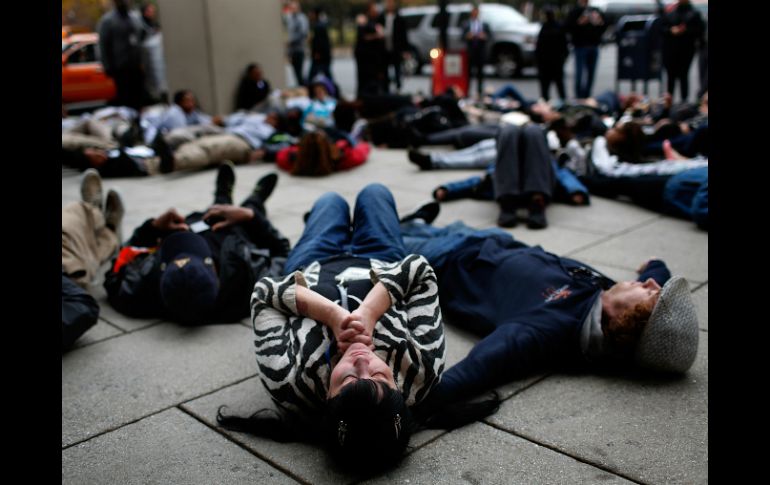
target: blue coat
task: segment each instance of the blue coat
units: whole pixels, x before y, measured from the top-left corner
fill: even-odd
[[[580,332],[589,312],[602,290],[616,283],[580,262],[548,253],[538,246],[529,247],[509,237],[493,236],[469,244],[453,253],[438,272],[441,303],[446,319],[485,337],[474,347],[466,358],[445,372],[432,397],[447,402],[468,398],[514,379],[523,377],[544,366],[560,366],[586,362],[580,347]],[[640,282],[651,277],[662,285],[671,277],[664,263],[656,260],[639,277]]]

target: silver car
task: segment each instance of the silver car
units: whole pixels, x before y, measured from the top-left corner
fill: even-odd
[[[521,74],[521,69],[534,64],[535,44],[541,25],[530,21],[512,7],[500,4],[484,3],[480,5],[480,16],[483,22],[488,23],[493,36],[487,43],[487,63],[492,64],[496,67],[497,75],[501,77],[512,77]],[[404,62],[403,69],[404,74],[419,73],[423,65],[430,62],[430,51],[438,45],[438,6],[423,6],[401,8],[400,13],[404,18],[408,31],[407,35],[411,56]],[[461,39],[463,24],[470,18],[471,4],[449,4],[447,8],[449,19],[447,34],[450,50],[465,48],[465,42]]]

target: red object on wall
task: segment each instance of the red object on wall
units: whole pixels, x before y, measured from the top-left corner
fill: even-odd
[[[463,97],[467,96],[469,86],[467,53],[465,50],[447,51],[446,52],[436,49],[438,53],[437,57],[431,59],[433,68],[432,89],[434,96],[444,93],[446,89],[454,85],[460,89]]]

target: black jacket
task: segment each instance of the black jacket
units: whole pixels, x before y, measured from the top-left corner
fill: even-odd
[[[560,22],[545,22],[542,26],[537,39],[535,53],[538,65],[562,65],[565,61],[569,54],[567,37],[565,28]]]
[[[77,285],[68,277],[62,271],[62,351],[68,350],[81,335],[87,330],[96,324],[99,313],[99,306],[93,297],[82,288]]]
[[[255,284],[262,276],[278,276],[282,274],[286,256],[289,251],[289,241],[262,217],[258,214],[253,220],[215,232],[207,231],[200,233],[206,240],[212,252],[220,283],[220,288],[213,314],[206,317],[205,321],[234,322],[243,319],[250,314],[249,300]],[[141,254],[115,272],[111,268],[107,271],[104,284],[110,304],[121,313],[137,318],[167,317],[160,295],[160,279],[161,275],[159,255],[157,251],[149,254]],[[156,247],[170,232],[161,231],[154,227],[151,218],[136,230],[126,245],[138,247]],[[186,223],[191,224],[200,220],[204,214],[197,212],[187,216]]]
[[[703,38],[705,30],[705,25],[700,14],[690,3],[685,4],[679,4],[671,11],[666,13],[660,5],[659,14],[661,21],[661,28],[663,32],[663,50],[664,62],[670,61],[675,62],[679,62],[679,56],[690,57],[695,53],[696,42],[703,42]],[[684,25],[685,29],[684,33],[680,35],[673,35],[671,32],[671,27]]]
[[[408,50],[407,30],[404,18],[397,12],[396,13],[393,24],[393,29],[392,33],[393,39],[393,48],[392,52],[400,54]],[[384,27],[386,21],[385,12],[379,16],[378,22]]]
[[[607,27],[607,20],[603,13],[596,8],[576,6],[570,12],[567,18],[566,23],[567,29],[571,37],[571,41],[574,47],[595,47],[600,45],[603,34]],[[604,22],[600,25],[595,25],[590,22],[582,25],[578,24],[578,21],[583,14],[589,15],[593,12],[597,12],[602,18]]]
[[[329,64],[331,61],[331,45],[328,32],[327,22],[317,21],[313,27],[313,36],[311,42],[311,56],[313,61],[322,63],[323,64]]]
[[[462,40],[466,43],[469,54],[476,55],[484,55],[485,51],[486,43],[490,41],[492,37],[492,32],[488,23],[482,21],[482,29],[486,36],[486,40],[481,40],[475,39],[467,41],[466,36],[471,31],[471,20],[469,19],[463,23],[462,32]]]
[[[271,91],[271,87],[268,81],[263,79],[261,82],[257,82],[246,77],[241,80],[237,93],[235,110],[249,110],[262,101],[267,98]]]

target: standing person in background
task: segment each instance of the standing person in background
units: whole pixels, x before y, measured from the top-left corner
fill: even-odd
[[[146,75],[146,89],[153,102],[159,101],[167,105],[168,101],[168,87],[166,79],[162,35],[159,24],[157,21],[157,11],[156,6],[152,3],[145,3],[141,8],[141,15],[147,35],[143,44],[144,52],[144,59],[143,64],[147,66]]]
[[[299,3],[295,0],[291,0],[287,5],[284,19],[288,33],[288,54],[290,58],[297,86],[304,85],[304,80],[302,75],[305,52],[305,44],[307,41],[309,27],[307,18],[301,11]]]
[[[661,1],[657,0],[659,13],[663,29],[663,46],[662,50],[663,64],[666,70],[667,84],[667,90],[673,97],[677,79],[680,83],[681,101],[687,103],[689,94],[689,81],[688,76],[690,67],[695,54],[696,44],[702,38],[704,31],[704,23],[698,11],[693,8],[689,0],[679,0],[677,4],[667,12]]]
[[[135,10],[130,10],[131,0],[114,0],[115,8],[104,15],[99,21],[97,27],[102,64],[107,75],[113,78],[117,89],[116,97],[111,103],[117,106],[127,106],[139,111],[144,103],[145,98],[144,79],[144,68],[142,64],[142,44],[146,35],[141,15]]]
[[[542,98],[548,100],[551,82],[555,84],[560,99],[565,101],[566,97],[564,85],[564,64],[569,53],[566,31],[561,23],[556,20],[554,7],[548,4],[543,11],[545,19],[537,39],[535,54],[537,63],[538,73]]]
[[[491,36],[491,30],[488,24],[482,21],[479,17],[479,8],[475,3],[470,14],[470,19],[464,24],[462,38],[466,41],[468,56],[468,73],[469,83],[475,68],[477,79],[477,92],[480,99],[483,94],[483,69],[485,62],[486,43]]]
[[[384,94],[383,86],[387,85],[387,69],[383,27],[378,21],[379,15],[376,2],[370,1],[367,7],[366,16],[357,16],[357,31],[356,56],[358,68],[358,86],[357,90],[359,99],[363,94],[372,95]]]
[[[593,7],[588,7],[588,0],[578,0],[577,4],[569,13],[566,24],[574,48],[575,62],[575,97],[579,99],[585,99],[590,97],[593,84],[602,36],[607,27],[606,19],[600,11]]]
[[[236,101],[235,110],[251,110],[268,97],[271,91],[270,83],[263,77],[263,73],[259,64],[255,63],[250,63],[246,68],[243,76],[241,79],[236,96]]]
[[[313,31],[313,37],[311,41],[311,65],[307,80],[310,84],[317,74],[321,73],[331,80],[333,80],[331,69],[331,45],[328,32],[328,20],[322,6],[313,9],[310,14],[310,21]]]
[[[399,14],[399,7],[396,0],[386,0],[385,5],[385,10],[378,21],[384,26],[384,38],[387,61],[388,65],[393,66],[396,89],[399,93],[402,87],[401,76],[401,64],[404,54],[407,50],[407,33],[404,19]],[[389,93],[389,73],[386,73],[385,86],[385,91]]]

